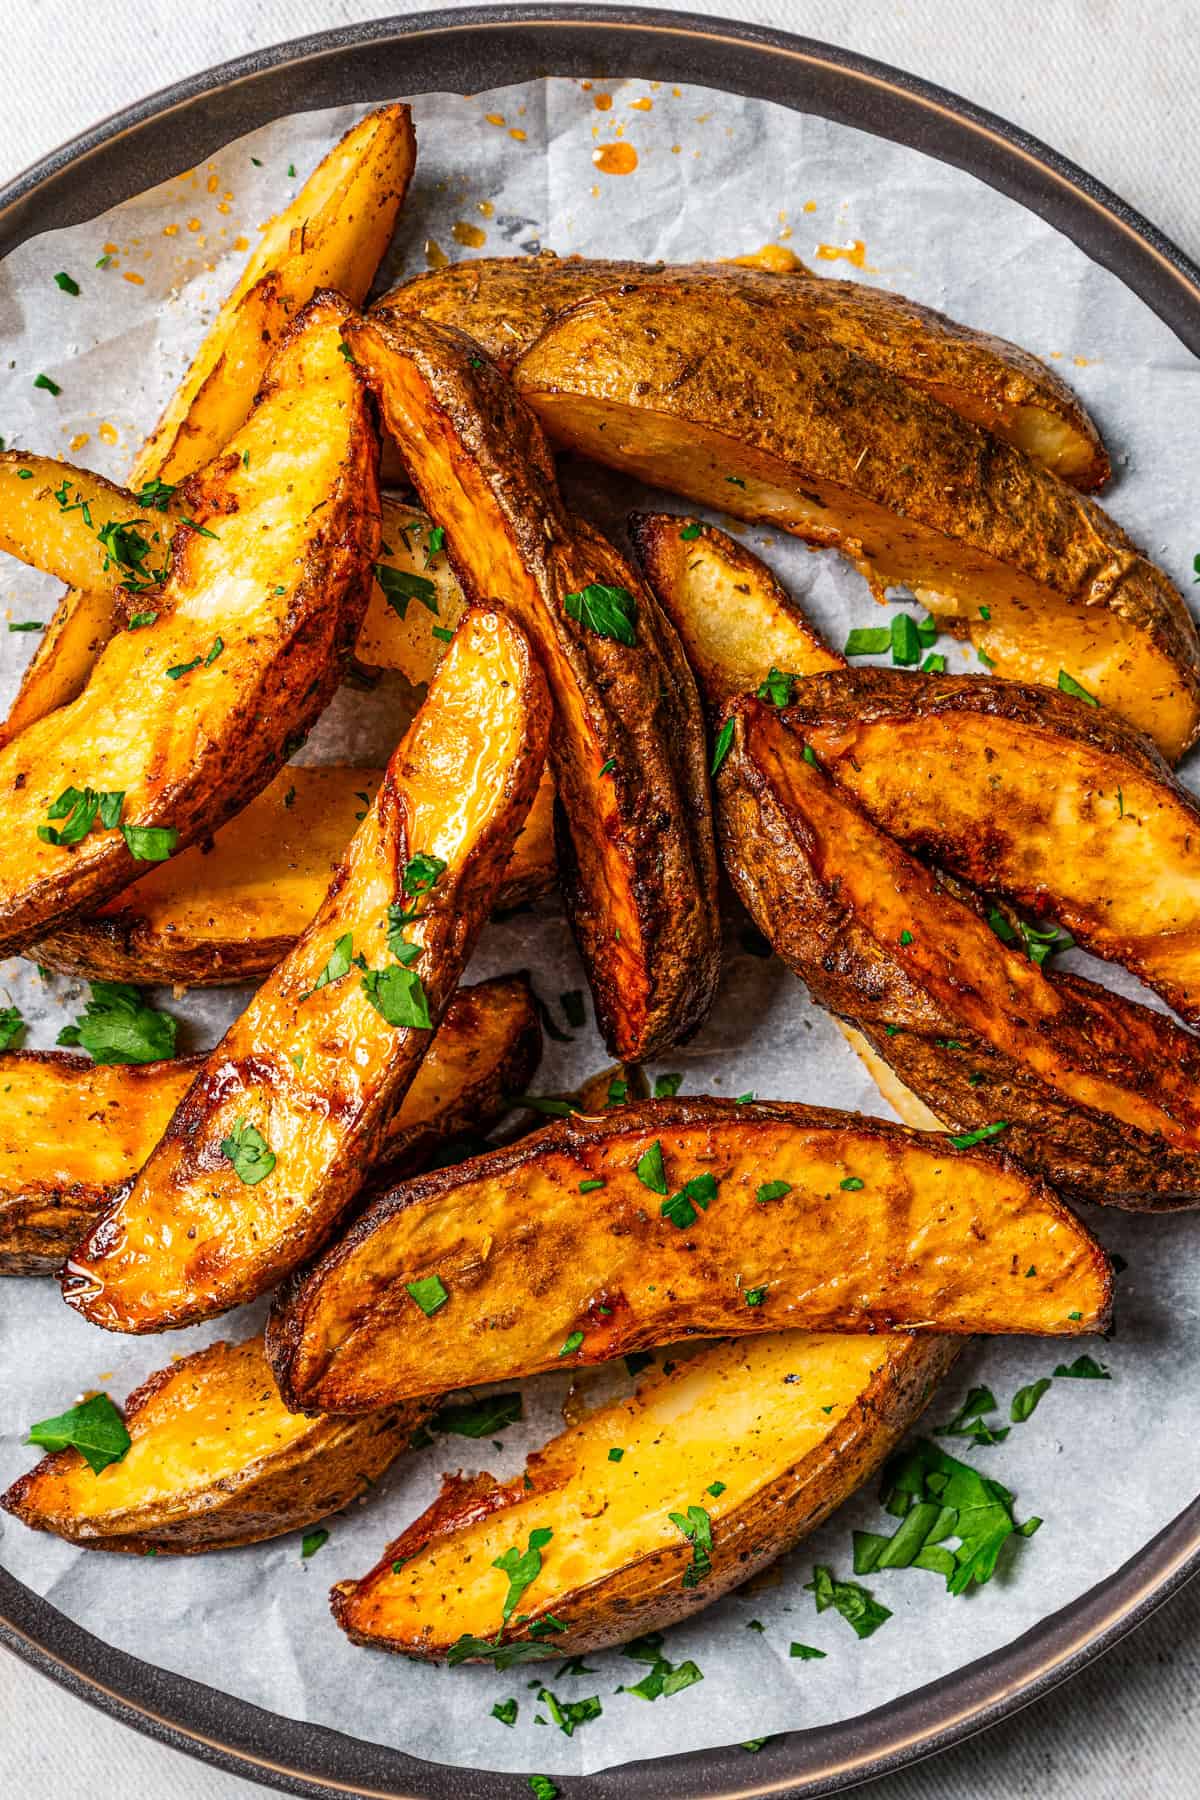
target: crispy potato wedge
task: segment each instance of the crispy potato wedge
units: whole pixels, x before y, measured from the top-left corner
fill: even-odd
[[[181,385],[135,463],[130,484],[135,490],[157,480],[176,484],[216,456],[245,421],[274,351],[295,315],[322,288],[337,289],[356,305],[362,302],[390,240],[415,162],[415,140],[408,106],[392,105],[375,111],[353,126],[318,166],[291,204],[269,223],[240,280],[218,314]],[[89,679],[97,657],[121,621],[103,589],[93,586],[86,557],[80,570],[82,581],[63,596],[29,666],[0,734],[1,743],[78,696]],[[7,511],[10,494],[0,490],[0,508]],[[23,550],[0,540],[0,546],[20,556]]]
[[[1050,975],[998,939],[980,913],[868,820],[854,799],[804,756],[805,738],[790,714],[750,697],[732,703],[732,746],[718,776],[719,817],[726,868],[756,923],[821,1004],[857,1028],[905,1086],[957,1133],[995,1135],[1007,1152],[1069,1194],[1138,1210],[1200,1205],[1200,1043],[1167,1017],[1074,976]]]
[[[379,786],[382,770],[287,765],[270,785],[210,839],[159,865],[96,912],[75,920],[31,948],[29,954],[46,967],[95,979],[213,987],[266,977],[316,915],[362,812]],[[504,873],[495,903],[500,911],[532,900],[552,887],[555,875],[552,784],[543,778]]]
[[[359,381],[338,349],[345,307],[327,295],[306,308],[277,356],[255,410],[224,456],[186,486],[196,528],[181,527],[173,543],[170,576],[154,594],[155,623],[118,633],[106,646],[81,697],[23,731],[0,750],[0,955],[19,949],[130,884],[145,869],[125,840],[129,828],[169,828],[181,848],[206,836],[266,785],[287,755],[290,740],[313,722],[333,691],[361,618],[379,527],[375,486],[376,444]],[[94,828],[78,842],[54,843],[38,836],[56,803],[70,790],[100,792],[124,795],[120,829]],[[172,839],[141,845],[159,857]]]
[[[167,1365],[133,1391],[123,1411],[132,1444],[122,1460],[95,1474],[76,1448],[49,1454],[0,1496],[0,1506],[29,1526],[94,1550],[194,1554],[263,1541],[314,1524],[365,1492],[405,1448],[428,1414],[428,1406],[414,1403],[356,1420],[302,1419],[284,1409],[267,1366],[261,1335],[235,1345],[222,1340]]]
[[[124,1196],[82,1242],[63,1271],[63,1294],[80,1313],[107,1329],[140,1333],[192,1324],[259,1295],[313,1254],[336,1227],[376,1159],[387,1122],[413,1081],[489,909],[545,760],[550,708],[544,679],[521,629],[496,610],[475,607],[465,615],[442,667],[333,879],[319,914],[206,1060],[156,1148]]]
[[[671,514],[637,515],[630,516],[629,531],[647,580],[678,633],[706,703],[715,711],[735,695],[756,690],[772,668],[798,676],[845,668],[844,658],[828,648],[795,602],[758,557],[721,530],[686,516]]]
[[[1022,450],[1079,488],[1092,489],[1106,482],[1110,469],[1096,426],[1065,382],[1037,357],[1010,342],[965,326],[888,290],[820,277],[793,260],[780,271],[759,253],[719,263],[671,265],[555,257],[476,259],[420,275],[384,296],[379,305],[410,312],[469,331],[497,360],[512,363],[565,308],[613,288],[666,280],[702,284],[705,307],[721,309],[725,293],[748,291],[771,308],[782,330],[849,349]]]
[[[826,768],[882,829],[935,866],[949,869],[978,888],[1006,894],[1020,909],[1060,921],[1086,949],[1135,971],[1192,1025],[1200,1024],[1200,807],[1149,742],[1113,716],[1057,692],[973,677],[928,676],[916,681],[899,671],[865,667],[800,683],[788,718]]]
[[[723,293],[720,309],[711,308],[694,280],[660,281],[612,291],[564,311],[514,365],[512,378],[557,442],[653,483],[750,520],[770,522],[814,544],[838,549],[861,569],[877,592],[907,584],[931,611],[966,631],[1003,677],[1056,685],[1061,669],[1156,740],[1168,759],[1175,761],[1200,732],[1200,640],[1178,590],[1101,509],[1019,451],[828,336],[790,327],[752,285]]]
[[[839,1335],[778,1331],[702,1347],[697,1354],[645,1377],[635,1393],[587,1414],[530,1457],[524,1476],[502,1485],[489,1476],[449,1479],[437,1500],[394,1542],[364,1579],[338,1582],[331,1594],[334,1617],[355,1643],[427,1659],[443,1659],[462,1638],[528,1645],[527,1655],[562,1658],[673,1625],[738,1586],[811,1532],[878,1468],[922,1410],[957,1353],[955,1340],[937,1336]],[[512,1543],[524,1546],[534,1530],[548,1531],[537,1576],[523,1594],[519,1624],[502,1618],[506,1587],[493,1565]],[[711,1567],[701,1580],[687,1580],[693,1549],[668,1516],[698,1503],[712,1523]],[[538,1636],[548,1614],[566,1628]]]
[[[147,542],[146,563],[151,568],[165,564],[167,545],[180,516],[180,503],[171,494],[160,511],[157,507],[139,508],[136,495],[98,475],[51,458],[14,450],[0,453],[0,550],[79,589],[101,588],[115,593],[130,572],[110,555],[99,535],[108,524],[136,521]]]
[[[559,847],[559,872],[568,911],[596,999],[598,1021],[611,1051],[623,1060],[641,1061],[692,1034],[709,1011],[720,969],[719,924],[703,725],[693,679],[673,631],[642,584],[606,539],[567,514],[555,484],[550,453],[535,419],[470,339],[420,320],[380,313],[347,330],[356,360],[373,388],[427,510],[447,532],[447,550],[465,590],[477,596],[500,592],[529,632],[546,669],[556,710],[550,758],[566,825]],[[615,595],[628,614],[597,629],[586,621],[591,596]]]
[[[55,1274],[79,1242],[135,1176],[159,1140],[205,1059],[192,1057],[146,1065],[101,1065],[64,1052],[6,1054],[0,1067],[0,1275]],[[386,1128],[378,1157],[390,1178],[417,1171],[450,1139],[468,1131],[482,1133],[509,1110],[511,1095],[524,1090],[541,1057],[541,1032],[527,979],[515,974],[457,990],[414,1081]]]
[[[787,1103],[745,1104],[702,1098],[644,1103],[597,1117],[575,1116],[456,1168],[417,1178],[379,1197],[315,1266],[277,1296],[267,1331],[268,1353],[285,1399],[302,1410],[361,1411],[415,1395],[601,1361],[687,1336],[802,1329],[1071,1333],[1102,1329],[1108,1314],[1110,1275],[1103,1249],[1042,1182],[988,1152],[955,1152],[943,1136],[924,1137],[876,1119]],[[447,1298],[427,1317],[411,1288],[436,1276]]]
[[[416,144],[409,106],[395,103],[375,110],[353,125],[313,171],[293,201],[268,224],[237,283],[212,324],[192,364],[134,466],[134,487],[153,477],[176,482],[217,456],[245,420],[272,353],[293,319],[320,289],[337,289],[355,306],[362,303],[390,241],[415,166]]]

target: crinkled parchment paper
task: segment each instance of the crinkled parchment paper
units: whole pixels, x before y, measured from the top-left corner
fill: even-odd
[[[1105,1242],[1125,1256],[1109,1382],[1056,1381],[1031,1420],[972,1459],[1016,1491],[1018,1514],[1046,1520],[985,1590],[951,1599],[935,1574],[890,1571],[870,1583],[895,1616],[865,1643],[802,1590],[815,1560],[850,1574],[850,1528],[882,1522],[869,1489],[761,1582],[668,1634],[667,1654],[698,1661],[704,1682],[654,1705],[615,1691],[644,1672],[614,1651],[586,1659],[596,1673],[553,1680],[553,1668],[432,1669],[351,1647],[326,1614],[328,1584],[364,1571],[460,1461],[507,1475],[555,1425],[566,1378],[528,1383],[526,1422],[507,1431],[502,1452],[454,1437],[398,1464],[370,1499],[331,1521],[329,1543],[305,1562],[297,1538],[196,1559],[91,1556],[5,1521],[0,1556],[18,1577],[107,1642],[263,1706],[443,1762],[568,1773],[853,1717],[1007,1643],[1117,1569],[1196,1495],[1200,1475],[1190,1370],[1200,1355],[1197,1218],[1130,1219],[1114,1213],[1093,1220]],[[536,250],[680,259],[742,253],[777,240],[826,272],[884,284],[1029,346],[1064,371],[1096,413],[1116,456],[1117,476],[1106,504],[1188,592],[1198,529],[1189,491],[1200,463],[1200,387],[1195,364],[1162,323],[1051,228],[974,180],[925,157],[818,119],[700,89],[555,80],[468,98],[441,95],[418,100],[419,170],[397,237],[393,268],[414,273],[433,257]],[[240,264],[247,244],[353,116],[335,111],[296,116],[231,145],[216,158],[86,225],[29,242],[0,269],[0,327],[7,347],[1,429],[9,444],[70,455],[122,477]],[[700,1038],[671,1057],[689,1092],[742,1093],[887,1111],[850,1052],[781,964],[746,953],[733,929],[720,1002]],[[14,1478],[37,1454],[20,1443],[29,1422],[60,1411],[83,1390],[104,1386],[118,1398],[169,1357],[252,1324],[243,1317],[155,1340],[103,1335],[66,1310],[49,1280],[0,1283],[0,1481]],[[764,553],[837,644],[848,626],[880,618],[863,582],[843,563],[770,533],[735,527]],[[546,998],[583,983],[565,924],[553,906],[488,929],[474,974],[530,966]],[[343,691],[303,753],[316,761],[387,753],[401,714],[387,681],[370,696]],[[932,1408],[931,1423],[948,1418],[973,1380],[986,1379],[1002,1402],[1061,1360],[1062,1344],[1012,1339],[971,1351]],[[0,977],[32,1022],[29,1043],[46,1047],[79,1006],[80,986],[12,960]],[[234,991],[175,1000],[183,1048],[210,1043],[245,998]],[[599,1694],[605,1712],[570,1739],[540,1721],[531,1683],[540,1675],[565,1699]],[[6,562],[0,574],[0,618],[47,618],[55,586]],[[549,1044],[538,1086],[558,1089],[600,1065],[604,1054],[590,1027],[569,1045]],[[0,633],[5,702],[34,638]],[[522,1704],[513,1730],[489,1717],[492,1703],[513,1694]],[[599,478],[587,487],[608,508],[630,492]],[[824,1662],[788,1660],[795,1638],[825,1650]],[[977,666],[969,650],[948,646],[951,669]],[[78,299],[55,288],[58,269],[80,281]],[[62,385],[58,398],[31,385],[40,370]]]

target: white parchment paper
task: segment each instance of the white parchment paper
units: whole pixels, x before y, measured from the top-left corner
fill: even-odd
[[[1197,1494],[1200,1474],[1189,1371],[1200,1352],[1200,1300],[1193,1271],[1200,1220],[1095,1214],[1090,1222],[1130,1266],[1120,1279],[1117,1337],[1101,1349],[1111,1382],[1056,1381],[1033,1417],[998,1448],[968,1452],[1046,1523],[983,1591],[952,1600],[932,1573],[888,1572],[869,1583],[895,1616],[866,1643],[802,1589],[816,1560],[848,1576],[852,1526],[888,1527],[869,1488],[763,1580],[668,1634],[666,1654],[698,1661],[704,1682],[653,1706],[615,1690],[645,1672],[615,1652],[589,1656],[590,1673],[554,1679],[554,1664],[508,1671],[432,1669],[352,1648],[327,1617],[328,1584],[363,1570],[433,1496],[442,1469],[485,1466],[504,1477],[557,1426],[566,1377],[526,1383],[526,1421],[506,1432],[502,1450],[450,1437],[399,1463],[368,1499],[331,1521],[329,1543],[305,1562],[297,1538],[199,1559],[119,1558],[83,1553],[5,1520],[0,1555],[11,1572],[106,1642],[263,1706],[446,1763],[564,1774],[854,1717],[1007,1643],[1117,1569]],[[737,254],[781,241],[824,271],[882,283],[1026,345],[1062,368],[1093,410],[1115,454],[1117,477],[1105,503],[1188,592],[1199,530],[1189,502],[1200,451],[1197,366],[1162,323],[1048,226],[964,174],[852,130],[759,103],[657,84],[552,80],[471,97],[431,96],[415,102],[421,157],[390,267],[412,273],[439,257],[537,250],[677,259]],[[0,268],[0,323],[6,361],[1,429],[8,443],[70,456],[122,478],[265,221],[354,117],[340,110],[299,115],[240,140],[213,159],[90,223],[27,243]],[[748,954],[733,927],[720,1001],[701,1035],[670,1059],[690,1092],[743,1093],[887,1112],[843,1040],[779,962]],[[67,1311],[51,1281],[0,1282],[0,1483],[30,1466],[25,1429],[97,1386],[119,1398],[170,1356],[253,1328],[255,1311],[156,1340],[104,1336]],[[740,527],[838,644],[849,624],[880,622],[865,585],[843,562],[769,533]],[[548,1000],[583,982],[566,926],[552,905],[488,929],[472,974],[529,966]],[[387,754],[398,730],[400,699],[387,680],[371,696],[343,690],[305,748],[306,761]],[[971,1382],[986,1379],[1002,1402],[1062,1360],[1062,1343],[995,1340],[965,1357],[927,1421],[948,1419]],[[0,968],[0,984],[30,1019],[29,1045],[45,1048],[78,1009],[85,990],[14,959]],[[182,1019],[181,1049],[209,1045],[246,1000],[243,991],[160,999]],[[0,621],[49,617],[56,585],[2,560]],[[549,1043],[538,1087],[568,1087],[605,1060],[591,1025],[566,1045]],[[564,1700],[599,1694],[605,1712],[569,1739],[549,1724],[530,1687],[545,1679]],[[637,495],[627,485],[574,473],[580,493],[612,519]],[[35,637],[0,632],[0,699],[7,703]],[[490,1718],[492,1703],[514,1694],[522,1703],[514,1729]],[[617,144],[636,150],[631,174],[604,172]],[[793,1638],[824,1649],[820,1663],[788,1659]],[[950,668],[978,667],[971,652],[946,642]],[[80,282],[78,298],[54,286],[59,269]],[[57,397],[32,385],[42,371],[62,386]],[[1134,992],[1128,977],[1091,967],[1104,980]]]

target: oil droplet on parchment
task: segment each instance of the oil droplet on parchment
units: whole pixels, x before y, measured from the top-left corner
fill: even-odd
[[[638,167],[638,155],[633,146],[627,142],[622,141],[599,146],[592,153],[593,164],[601,172],[610,175],[629,175]]]

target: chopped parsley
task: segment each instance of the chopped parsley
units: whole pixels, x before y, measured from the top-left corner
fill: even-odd
[[[135,614],[129,619],[126,628],[131,631],[149,626],[155,623],[159,615],[156,611],[144,611]]]
[[[680,1091],[684,1078],[682,1073],[676,1072],[666,1072],[656,1077],[653,1090],[653,1098],[658,1099],[675,1097]]]
[[[758,1286],[745,1290],[743,1297],[746,1305],[750,1307],[756,1307],[761,1306],[768,1292],[767,1286]]]
[[[416,896],[427,893],[434,887],[448,865],[442,858],[425,853],[416,853],[406,864],[402,874],[402,889],[408,896]]]
[[[199,654],[189,661],[168,667],[166,672],[169,680],[178,680],[184,675],[199,667],[203,659]]]
[[[106,1393],[100,1393],[76,1405],[63,1414],[33,1424],[25,1441],[52,1452],[73,1447],[79,1451],[95,1475],[124,1458],[132,1443],[120,1411]]]
[[[716,1178],[708,1172],[685,1181],[683,1187],[663,1202],[659,1213],[680,1229],[686,1229],[695,1222],[698,1211],[706,1211],[718,1192]]]
[[[669,1192],[666,1176],[661,1142],[657,1140],[640,1156],[635,1166],[635,1172],[640,1182],[654,1193],[665,1196]]]
[[[1089,1355],[1085,1354],[1079,1357],[1070,1365],[1059,1364],[1054,1371],[1055,1377],[1062,1378],[1101,1380],[1112,1379],[1108,1370]]]
[[[947,1140],[954,1149],[968,1149],[997,1136],[1008,1128],[1009,1122],[1001,1119],[962,1134],[952,1135]]]
[[[353,933],[346,933],[337,940],[326,963],[314,983],[313,987],[300,996],[301,1001],[308,999],[312,993],[344,978],[349,972],[352,965],[353,953]]]
[[[1017,1526],[1013,1512],[1013,1495],[1005,1487],[945,1453],[924,1438],[890,1462],[885,1469],[880,1501],[902,1523],[892,1537],[866,1532],[854,1533],[854,1569],[861,1574],[889,1568],[918,1567],[944,1576],[950,1594],[964,1594],[973,1583],[982,1585],[992,1577],[1004,1545],[1015,1536],[1031,1537],[1042,1522],[1034,1517]],[[958,1538],[957,1547],[950,1548],[950,1540]]]
[[[863,1178],[855,1176],[847,1176],[841,1180],[839,1186],[844,1191],[858,1191],[863,1189],[865,1185]]]
[[[603,1189],[606,1185],[604,1179],[600,1178],[595,1178],[583,1181],[578,1184],[578,1193],[584,1194]]]
[[[581,1028],[586,1022],[586,1006],[582,990],[574,989],[560,993],[559,1002],[568,1025],[576,1029]]]
[[[682,541],[689,542],[696,540],[700,537],[703,529],[700,521],[691,521],[680,530],[679,536]]]
[[[172,826],[142,826],[122,824],[120,828],[129,852],[136,861],[157,862],[168,860],[177,847],[179,839],[178,829]]]
[[[1017,1391],[1011,1403],[1010,1418],[1013,1423],[1023,1423],[1032,1416],[1045,1392],[1052,1386],[1051,1377],[1043,1377]]]
[[[734,723],[732,718],[728,718],[721,726],[714,747],[709,773],[714,776],[718,773],[726,758],[732,743]]]
[[[12,1049],[25,1029],[25,1022],[19,1009],[11,1004],[0,1009],[0,1052]]]
[[[522,1419],[522,1395],[515,1391],[485,1397],[455,1405],[439,1407],[430,1422],[431,1431],[463,1436],[472,1439],[491,1438],[511,1424]]]
[[[519,1706],[516,1697],[510,1697],[503,1701],[494,1704],[491,1710],[491,1716],[508,1727],[514,1726],[518,1716]]]
[[[608,1461],[618,1463],[623,1459],[625,1452],[623,1448],[617,1447],[611,1447],[608,1452]]]
[[[527,1547],[523,1553],[514,1545],[493,1561],[492,1567],[509,1576],[509,1585],[502,1609],[502,1624],[507,1624],[528,1587],[535,1581],[542,1568],[541,1550],[553,1539],[553,1531],[548,1527],[539,1527],[530,1532]]]
[[[24,633],[39,632],[45,629],[44,621],[30,620],[28,621],[8,622],[8,633]]]
[[[764,1204],[784,1197],[792,1191],[792,1184],[782,1179],[775,1179],[760,1185],[756,1192],[756,1203]]]
[[[545,1686],[538,1690],[537,1698],[546,1705],[553,1723],[570,1738],[578,1726],[601,1716],[603,1709],[598,1696],[592,1696],[581,1700],[563,1703]]]
[[[430,578],[407,571],[399,570],[386,563],[375,563],[374,574],[387,604],[401,620],[405,619],[409,604],[414,599],[436,616],[439,612],[436,585]]]
[[[54,276],[54,282],[59,289],[70,296],[78,297],[81,291],[79,284],[71,275],[64,271],[59,271]]]
[[[54,846],[70,846],[81,842],[91,829],[99,810],[99,794],[90,788],[79,789],[69,785],[48,808],[47,816],[51,820],[65,820],[60,829],[52,825],[37,826],[37,835],[40,840]]]
[[[649,1673],[639,1682],[623,1690],[650,1703],[661,1697],[669,1697],[703,1680],[702,1672],[694,1661],[688,1660],[678,1665],[673,1664],[661,1654],[663,1641],[661,1633],[651,1633],[632,1641],[623,1647],[622,1654],[631,1660],[650,1665]]]
[[[443,551],[445,543],[445,528],[439,525],[434,525],[429,531],[426,543],[425,566],[429,567],[436,556]]]
[[[1100,703],[1098,699],[1081,685],[1077,680],[1066,671],[1060,668],[1058,674],[1057,683],[1059,690],[1093,707],[1098,707]]]
[[[1009,1427],[990,1424],[983,1415],[997,1410],[997,1402],[991,1390],[985,1386],[978,1386],[971,1389],[958,1413],[944,1425],[934,1428],[936,1435],[966,1437],[979,1446],[989,1446],[1003,1442],[1009,1434]]]
[[[669,1512],[668,1517],[692,1547],[692,1559],[684,1575],[682,1584],[684,1588],[694,1588],[711,1572],[712,1532],[710,1514],[699,1506],[689,1505],[686,1512]]]
[[[540,1774],[535,1774],[528,1777],[528,1784],[532,1791],[535,1800],[557,1800],[559,1790],[555,1783],[547,1776]],[[471,358],[472,366],[482,366],[480,359]],[[497,1668],[501,1667],[497,1661]]]
[[[582,1347],[584,1340],[584,1333],[580,1330],[575,1330],[568,1335],[557,1354],[560,1359],[578,1352]]]
[[[62,392],[61,386],[44,373],[40,373],[34,378],[33,385],[35,389],[46,391],[57,398]]]
[[[878,1603],[866,1589],[855,1583],[836,1579],[826,1565],[815,1565],[811,1582],[805,1585],[805,1591],[813,1591],[817,1612],[822,1613],[832,1606],[861,1639],[869,1638],[891,1615],[891,1611]]]
[[[781,671],[772,666],[766,678],[755,691],[757,697],[778,708],[787,706],[792,701],[794,685],[798,677],[793,674]]]
[[[789,1649],[789,1657],[806,1661],[811,1660],[825,1659],[827,1653],[816,1648],[799,1642],[791,1642]]]
[[[567,616],[600,636],[620,643],[629,648],[636,646],[637,602],[628,589],[590,582],[584,589],[565,595],[564,608]]]
[[[361,986],[370,1003],[392,1028],[432,1030],[433,1026],[421,978],[415,970],[396,963],[381,970],[370,970],[363,976]]]
[[[306,1560],[318,1552],[329,1539],[329,1531],[325,1528],[319,1527],[303,1535],[301,1546],[301,1559]]]
[[[448,1302],[449,1294],[440,1277],[436,1274],[405,1284],[407,1292],[419,1308],[427,1317],[431,1316]]]
[[[92,982],[84,1014],[60,1032],[56,1041],[61,1046],[81,1046],[100,1064],[142,1064],[174,1056],[177,1025],[175,1019],[146,1005],[138,988],[126,983]]]
[[[276,1157],[263,1136],[256,1127],[243,1120],[236,1124],[230,1136],[223,1140],[220,1147],[222,1155],[232,1164],[235,1173],[245,1186],[254,1186],[270,1175],[276,1166]]]

